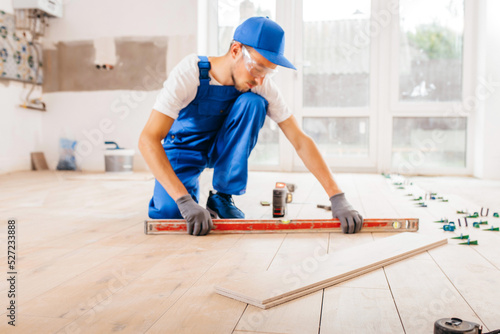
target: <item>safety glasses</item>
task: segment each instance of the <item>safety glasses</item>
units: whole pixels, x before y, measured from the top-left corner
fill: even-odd
[[[242,52],[245,64],[247,71],[255,78],[273,77],[278,71],[278,69],[273,69],[269,68],[257,63],[251,56],[249,52],[246,47],[242,44]]]

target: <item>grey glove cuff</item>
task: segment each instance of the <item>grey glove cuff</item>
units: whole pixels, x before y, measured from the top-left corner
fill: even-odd
[[[345,197],[345,193],[343,192],[336,194],[331,197],[330,196],[330,200],[332,203],[335,199],[335,201],[339,201],[343,200],[346,201]],[[340,198],[342,199],[339,199]]]
[[[177,204],[180,210],[182,209],[180,208],[186,206],[184,205],[190,202],[194,202],[196,205],[196,203],[191,196],[192,195],[187,194],[180,197],[176,200],[176,204]],[[182,215],[182,212],[181,213]]]

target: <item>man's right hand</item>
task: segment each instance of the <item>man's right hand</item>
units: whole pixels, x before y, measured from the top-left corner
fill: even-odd
[[[190,235],[196,235],[196,236],[208,234],[213,227],[213,225],[210,214],[209,212],[194,201],[191,195],[187,194],[178,198],[176,202],[181,213],[187,224],[187,230]]]
[[[330,198],[331,203],[331,207],[333,218],[338,218],[341,223],[342,233],[356,233],[360,231],[362,227],[363,223],[363,217],[355,210],[353,208],[346,199],[344,193],[338,193]]]

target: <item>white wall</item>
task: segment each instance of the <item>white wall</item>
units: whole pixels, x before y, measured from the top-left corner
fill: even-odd
[[[78,141],[76,156],[78,165],[85,171],[104,171],[104,159],[103,155],[104,141],[115,141],[122,147],[135,149],[134,170],[146,170],[147,168],[137,148],[139,135],[150,113],[158,92],[126,91],[102,91],[100,92],[63,92],[46,94],[45,99],[50,111],[44,116],[43,125],[45,130],[43,140],[46,158],[51,169],[56,168],[59,157],[57,146],[62,134]]]
[[[21,103],[28,92],[31,86],[12,81],[0,80],[0,174],[18,170],[27,170],[31,168],[30,159],[30,152],[36,151],[41,149],[42,135],[42,121],[43,113],[36,111],[28,110],[17,107]],[[0,0],[0,10],[13,14],[11,0]],[[40,90],[38,89],[33,92],[32,97],[39,96]]]
[[[51,20],[49,29],[45,36],[47,40],[60,41],[90,40],[101,37],[132,36],[160,36],[195,35],[197,30],[197,0],[150,0],[146,1],[128,0],[63,0],[64,6],[63,18]]]
[[[122,147],[135,149],[134,170],[143,170],[147,168],[137,148],[138,137],[152,109],[158,91],[147,92],[137,91],[100,91],[96,92],[67,92],[49,93],[44,95],[48,110],[42,121],[43,133],[43,146],[50,168],[55,168],[58,160],[58,145],[59,137],[64,134],[79,142],[77,160],[80,168],[85,171],[104,171],[103,140],[114,140]],[[64,9],[63,19],[52,19],[44,40],[46,48],[60,41],[87,41],[102,37],[159,36],[168,36],[167,72],[185,55],[196,51],[197,15],[197,0],[177,1],[173,0],[161,1],[110,0],[103,1],[92,0],[67,0]],[[154,78],[154,74],[145,71],[144,76]]]
[[[31,169],[30,152],[38,151],[42,150],[42,121],[43,113],[38,111],[29,110],[17,107],[22,101],[23,96],[25,96],[29,90],[27,85],[25,89],[23,84],[18,82],[9,82],[2,80],[0,83],[0,174],[20,170],[27,170]],[[37,91],[31,95],[34,96],[40,93]]]
[[[485,0],[480,2],[479,14],[482,19],[479,21],[478,58],[478,80],[477,84],[479,95],[477,93],[478,106],[475,130],[476,135],[474,175],[481,178],[490,179],[500,179],[500,67],[498,60],[500,57],[500,40],[498,36],[500,33],[500,22],[496,16],[500,11],[500,1],[496,0]]]

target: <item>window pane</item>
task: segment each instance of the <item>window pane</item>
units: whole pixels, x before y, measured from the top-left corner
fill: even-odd
[[[303,128],[306,133],[313,138],[324,157],[368,157],[369,153],[369,122],[368,118],[328,117],[307,117],[303,119]]]
[[[276,0],[218,0],[218,47],[219,55],[225,54],[228,50],[236,27],[249,17],[256,16],[268,16],[270,19],[275,20],[276,6]]]
[[[408,173],[417,172],[422,168],[465,167],[466,160],[466,132],[467,122],[466,118],[453,118],[435,117],[429,118],[425,117],[423,118],[394,118],[393,127],[392,165],[395,170],[400,173]]]
[[[399,99],[403,101],[452,101],[461,99],[462,85],[462,53],[464,14],[464,7],[463,0],[400,0],[400,49],[399,53],[400,61],[400,76]]]
[[[304,2],[303,45],[303,105],[313,107],[360,107],[369,105],[370,47],[370,29],[369,25],[370,11],[370,0],[353,0],[348,2],[325,0],[308,0]]]
[[[251,154],[249,160],[249,164],[254,165],[279,165],[279,129],[277,124],[269,118],[267,116],[263,127],[259,133],[258,141]]]

